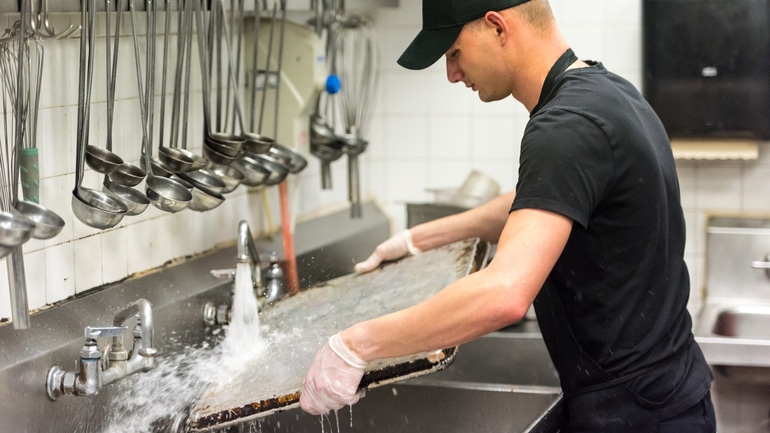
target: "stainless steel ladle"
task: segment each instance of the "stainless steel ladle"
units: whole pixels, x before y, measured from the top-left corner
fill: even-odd
[[[163,146],[164,138],[165,114],[166,91],[170,25],[170,0],[165,0],[165,14],[163,42],[163,50],[161,72],[161,91],[159,137],[159,144],[158,153],[160,161],[170,168],[174,173],[178,173],[192,170],[195,161],[187,152],[168,146]]]
[[[77,130],[77,136],[76,183],[73,192],[71,204],[74,214],[81,222],[95,228],[104,229],[113,227],[121,221],[127,211],[127,207],[118,200],[103,192],[83,187],[82,182],[86,156],[86,143],[88,135],[88,122],[93,71],[94,51],[95,0],[82,1],[81,16],[81,29],[87,30],[87,39],[84,34],[81,38],[80,54],[79,99]]]
[[[108,129],[107,138],[106,149],[96,146],[88,144],[86,147],[86,162],[88,166],[99,173],[108,174],[116,170],[124,162],[122,158],[112,151],[112,107],[110,103],[111,91],[114,96],[114,89],[110,89],[110,81],[111,77],[110,70],[110,49],[109,44],[110,22],[110,6],[109,8],[110,1],[106,0],[106,29],[107,51],[107,78],[108,82],[107,109],[107,131]],[[118,39],[116,36],[116,44]]]
[[[147,169],[146,188],[147,196],[155,207],[170,213],[181,211],[187,207],[192,199],[192,193],[184,186],[172,178],[156,176],[153,173],[153,167],[150,155],[152,151],[151,143],[148,132],[148,114],[146,109],[143,85],[142,86],[141,64],[139,54],[139,47],[135,22],[136,22],[134,0],[129,0],[129,7],[131,14],[132,34],[134,46],[137,82],[142,124],[143,146],[143,154]],[[154,44],[154,39],[148,38],[148,45]],[[148,0],[148,14],[151,2]],[[151,22],[153,14],[149,14]]]
[[[203,35],[203,22],[201,8],[197,1],[193,0],[194,9],[194,13],[196,21],[196,32],[198,40],[199,58],[201,65],[201,75],[204,112],[204,150],[211,154],[216,156],[225,155],[214,162],[222,164],[228,164],[232,162],[236,156],[232,156],[227,153],[221,152],[221,149],[211,149],[213,152],[208,152],[211,147],[220,146],[228,147],[235,154],[240,154],[242,148],[245,140],[239,136],[219,131],[214,132],[211,128],[212,127],[210,111],[210,94],[211,90],[209,76],[209,66],[210,60],[208,54],[209,50],[207,42]],[[215,29],[212,28],[212,35]]]
[[[122,0],[117,0],[116,25],[113,50],[110,46],[110,31],[111,27],[110,12],[110,0],[106,0],[106,10],[105,14],[106,28],[105,32],[106,48],[107,105],[107,150],[111,151],[113,142],[112,137],[112,130],[114,115],[114,106],[117,75],[120,28],[120,19],[122,7]],[[142,192],[131,187],[132,185],[126,186],[109,178],[111,173],[104,176],[103,191],[112,194],[127,207],[127,215],[132,216],[138,215],[145,211],[149,205],[150,201]],[[115,170],[121,170],[120,166]]]

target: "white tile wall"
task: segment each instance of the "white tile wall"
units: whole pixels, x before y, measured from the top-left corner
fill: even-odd
[[[369,150],[362,156],[362,188],[365,196],[376,198],[392,216],[395,230],[405,227],[405,202],[431,200],[430,188],[457,187],[471,169],[477,169],[494,177],[505,190],[515,187],[519,141],[528,116],[525,110],[513,99],[490,104],[479,102],[473,93],[446,80],[443,61],[424,71],[406,71],[394,63],[421,25],[421,2],[403,0],[400,7],[374,12],[382,53],[381,87],[373,119]],[[266,226],[261,192],[238,189],[219,209],[204,213],[184,211],[173,216],[152,208],[140,216],[127,218],[116,228],[101,232],[84,226],[71,215],[70,204],[74,167],[78,40],[46,41],[46,66],[38,139],[41,148],[42,202],[62,216],[67,224],[60,235],[48,241],[31,242],[24,247],[31,308],[53,303],[91,288],[161,265],[173,259],[214,247],[218,243],[233,239],[238,220],[246,218],[256,233]],[[688,225],[686,257],[691,274],[693,300],[701,299],[704,269],[706,216],[713,212],[739,212],[770,213],[770,145],[762,143],[759,161],[733,162],[678,162],[683,205]],[[641,0],[551,0],[552,7],[574,49],[582,58],[599,60],[641,87]],[[115,150],[129,161],[139,159],[139,116],[130,37],[122,39],[120,55],[121,65],[116,105]],[[294,212],[300,215],[347,200],[347,164],[344,157],[332,164],[333,190],[320,190],[320,166],[312,156],[308,167],[291,186],[293,191],[300,191],[301,199],[295,198]],[[741,423],[738,412],[725,403],[720,413],[720,432],[733,432]],[[5,266],[0,265],[0,317],[11,316]],[[767,388],[760,391],[748,391],[740,398],[754,402],[755,413],[747,419],[757,419],[756,411],[769,407]],[[96,114],[92,137],[101,143],[107,133],[101,107]],[[189,136],[197,138],[201,121],[198,97],[192,99],[194,107]],[[278,208],[275,187],[267,192],[273,222],[278,225]],[[103,108],[103,78],[94,81],[94,101]],[[98,186],[100,177],[88,172],[88,186]],[[723,394],[731,396],[742,392],[731,389]],[[201,149],[191,138],[190,148]],[[122,33],[129,36],[130,26]]]

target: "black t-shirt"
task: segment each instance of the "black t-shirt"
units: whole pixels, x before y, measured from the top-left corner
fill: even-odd
[[[522,140],[517,194],[510,210],[533,208],[553,211],[574,220],[572,232],[562,254],[546,282],[556,289],[575,337],[586,352],[606,371],[619,377],[666,359],[692,342],[691,319],[686,309],[689,293],[689,277],[683,258],[685,226],[675,165],[666,131],[654,111],[632,85],[597,63],[585,68],[568,70],[557,78],[550,93],[531,115]],[[559,369],[560,361],[556,350],[554,362]],[[566,373],[562,368],[560,375],[564,384]]]

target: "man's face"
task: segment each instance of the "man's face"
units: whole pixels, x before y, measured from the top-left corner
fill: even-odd
[[[462,82],[468,88],[477,92],[480,100],[487,102],[503,99],[511,94],[504,86],[505,81],[498,52],[500,48],[495,28],[481,21],[466,24],[455,42],[446,53],[446,61],[447,77],[450,82],[455,83]]]

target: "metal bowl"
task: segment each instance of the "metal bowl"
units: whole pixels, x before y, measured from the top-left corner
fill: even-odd
[[[246,155],[230,164],[244,174],[244,178],[241,183],[247,186],[254,187],[259,186],[264,184],[266,180],[270,175],[270,170],[260,162],[248,155]]]
[[[196,187],[202,187],[216,194],[221,194],[226,186],[225,182],[215,174],[205,169],[201,169],[192,172],[180,173],[177,175],[182,179],[188,181]]]
[[[34,222],[22,215],[2,211],[0,214],[0,246],[10,248],[16,247],[24,243],[31,237],[35,227]]]
[[[271,138],[254,133],[243,133],[243,137],[245,141],[243,148],[246,152],[253,153],[266,153],[274,145],[275,141]]]
[[[140,160],[140,164],[142,168],[149,173],[153,175],[167,178],[174,174],[173,170],[167,165],[158,159],[151,156],[151,171],[147,166],[146,158],[144,155]]]
[[[225,184],[225,186],[221,193],[229,193],[236,189],[244,179],[244,174],[237,168],[230,165],[222,165],[211,163],[207,166],[209,170],[220,178]]]
[[[201,169],[207,165],[207,161],[204,157],[189,150],[182,148],[174,148],[179,152],[184,154],[193,160],[193,165],[186,171],[192,171]]]
[[[19,201],[15,206],[14,210],[30,220],[34,223],[35,227],[31,235],[35,239],[49,239],[55,237],[62,229],[65,224],[64,220],[58,215],[52,211],[38,204],[25,201]]]
[[[250,156],[255,160],[258,161],[261,166],[269,171],[269,176],[265,179],[264,184],[269,185],[277,185],[285,179],[289,173],[289,168],[278,160],[270,155],[264,154],[255,154]]]
[[[212,148],[218,152],[228,156],[235,157],[239,156],[242,153],[245,140],[235,137],[235,139],[228,135],[213,133],[205,139],[205,144]]]
[[[127,211],[127,207],[115,198],[103,192],[87,188],[78,187],[74,190],[71,202],[72,206],[73,212],[78,219],[85,224],[98,229],[107,229],[115,226],[122,220]]]
[[[297,152],[278,143],[274,143],[272,147],[269,149],[268,154],[284,161],[290,172],[290,173],[295,174],[303,170],[307,165],[307,160]]]
[[[186,188],[191,191],[194,187],[194,185],[188,181],[184,179],[182,179],[178,174],[172,176],[171,179],[175,180]]]
[[[179,149],[170,147],[161,146],[158,151],[159,155],[159,159],[168,169],[174,173],[184,172],[190,170],[194,164],[194,160],[185,152],[183,152]]]
[[[204,156],[210,161],[217,164],[228,165],[232,163],[236,158],[236,157],[224,154],[213,148],[206,141],[203,146]]]
[[[125,162],[118,166],[115,170],[108,174],[109,179],[114,182],[124,186],[131,187],[138,185],[146,176],[146,172],[138,166],[127,162]]]
[[[189,205],[189,209],[200,212],[211,210],[219,206],[225,199],[223,195],[199,185],[192,189],[192,199]]]
[[[148,176],[146,183],[147,186],[146,191],[147,197],[154,206],[164,211],[172,213],[178,212],[188,207],[192,197],[191,191],[174,179],[155,176]]]
[[[146,210],[150,203],[150,201],[146,196],[136,189],[118,184],[114,182],[105,181],[103,185],[103,192],[110,193],[123,203],[127,208],[126,216],[135,216],[140,214]]]
[[[91,145],[86,145],[86,162],[89,167],[98,172],[103,174],[107,174],[115,170],[119,166],[123,164],[123,160],[116,154],[106,149]]]

